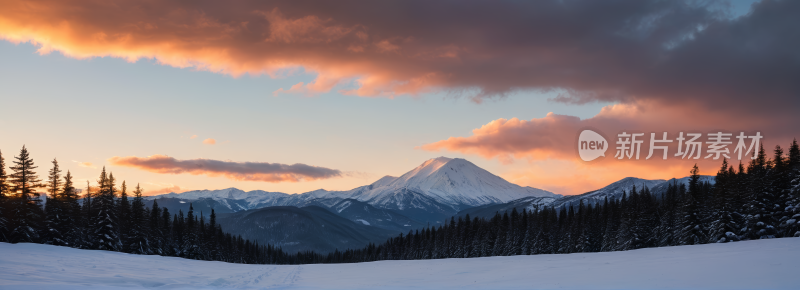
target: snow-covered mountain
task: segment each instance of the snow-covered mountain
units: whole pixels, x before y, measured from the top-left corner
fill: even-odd
[[[397,201],[394,197],[406,190],[420,193],[440,203],[456,207],[475,206],[497,203],[501,203],[526,197],[553,197],[560,196],[548,191],[530,187],[523,187],[509,182],[487,171],[464,159],[440,157],[425,162],[418,167],[397,178],[392,179],[385,177],[370,186],[370,189],[353,191],[353,197],[377,206],[386,206]],[[399,203],[396,207],[403,207]]]
[[[235,188],[228,188],[220,190],[200,190],[181,193],[172,193],[146,197],[145,200],[172,198],[190,201],[209,199],[216,201],[222,206],[233,212],[260,208],[272,206],[295,206],[299,207],[313,205],[318,205],[326,207],[330,207],[340,200],[347,197],[346,192],[319,190],[312,191],[301,194],[289,194],[278,192],[270,192],[258,190],[250,191],[246,192]]]
[[[645,187],[651,189],[660,184],[664,183],[666,181],[661,179],[650,180],[632,177],[626,177],[597,190],[591,191],[583,194],[571,196],[567,196],[558,200],[552,204],[554,206],[571,205],[578,205],[581,200],[586,204],[593,204],[602,203],[607,198],[610,200],[621,198],[623,190],[629,194],[634,186],[639,190]]]
[[[487,171],[464,159],[440,157],[428,161],[399,177],[385,176],[370,185],[363,186],[347,191],[335,191],[317,190],[300,194],[290,194],[257,190],[247,192],[234,188],[219,190],[202,190],[146,197],[150,200],[168,198],[175,198],[189,201],[205,199],[212,199],[232,212],[275,206],[305,206],[316,205],[330,208],[345,199],[352,199],[367,203],[379,209],[388,209],[422,222],[431,221],[439,221],[452,215],[464,208],[507,202],[528,197],[541,197],[556,198],[561,196],[551,192],[531,187],[523,187],[509,182]]]
[[[586,204],[594,204],[603,203],[606,198],[620,200],[624,189],[629,195],[634,186],[639,190],[647,187],[653,196],[660,198],[666,192],[668,185],[674,183],[678,185],[683,184],[688,187],[689,176],[677,179],[663,180],[660,179],[652,180],[631,177],[627,177],[610,184],[600,189],[591,191],[584,194],[560,197],[561,198],[533,197],[523,198],[504,203],[491,204],[469,208],[465,210],[459,211],[458,215],[461,216],[468,214],[472,217],[481,217],[490,218],[497,212],[501,212],[509,211],[515,208],[519,211],[524,209],[531,210],[537,210],[548,207],[576,206],[582,201]],[[715,182],[715,176],[700,176],[699,182],[707,182],[713,185]]]
[[[651,193],[657,197],[657,198],[661,198],[663,194],[665,194],[667,190],[669,184],[674,184],[680,186],[681,184],[685,185],[688,190],[688,185],[690,176],[681,178],[673,178],[650,188]],[[707,182],[711,184],[715,184],[715,176],[701,175],[699,179],[701,183]]]

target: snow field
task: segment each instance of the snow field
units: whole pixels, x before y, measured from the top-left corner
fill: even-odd
[[[192,260],[170,257],[131,255],[122,253],[76,249],[36,244],[0,244],[0,289],[134,289],[145,288],[168,289],[470,289],[799,289],[797,270],[800,260],[800,238],[784,238],[731,243],[644,249],[622,252],[524,256],[405,261],[385,261],[351,264],[305,265],[246,265]]]

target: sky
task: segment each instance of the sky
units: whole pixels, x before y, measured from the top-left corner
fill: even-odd
[[[180,1],[0,1],[0,62],[0,149],[8,166],[25,144],[44,177],[55,157],[64,171],[69,170],[80,184],[96,181],[103,166],[129,185],[140,183],[146,195],[193,190],[229,188],[299,193],[318,189],[346,190],[371,183],[385,175],[399,176],[433,157],[464,158],[514,183],[545,189],[561,194],[580,194],[629,176],[653,179],[684,177],[696,162],[704,174],[715,174],[721,160],[615,160],[612,147],[605,158],[589,162],[579,160],[575,142],[581,130],[592,127],[613,143],[620,132],[668,132],[673,139],[680,132],[759,132],[769,153],[776,144],[785,147],[798,135],[796,111],[800,108],[800,62],[799,1],[572,1],[492,2],[470,1],[344,1],[338,2]]]

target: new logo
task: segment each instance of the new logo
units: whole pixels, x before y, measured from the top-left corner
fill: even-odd
[[[579,138],[579,154],[581,159],[585,161],[591,161],[601,156],[605,157],[605,153],[608,148],[608,142],[599,134],[593,131],[589,130],[585,130],[580,133]]]

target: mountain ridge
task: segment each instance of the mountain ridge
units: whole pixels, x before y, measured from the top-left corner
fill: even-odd
[[[421,222],[439,221],[465,208],[505,202],[527,197],[557,197],[561,196],[548,191],[531,187],[523,187],[509,182],[500,177],[489,172],[464,159],[456,158],[439,157],[427,160],[415,168],[398,177],[387,175],[370,184],[343,191],[330,191],[322,189],[296,194],[258,190],[244,191],[234,188],[229,188],[218,190],[198,190],[181,193],[172,193],[146,197],[147,200],[166,198],[175,198],[187,200],[211,199],[233,212],[273,206],[296,206],[321,205],[329,208],[345,199],[352,199],[367,203],[377,208],[390,209],[400,214],[422,216]]]

